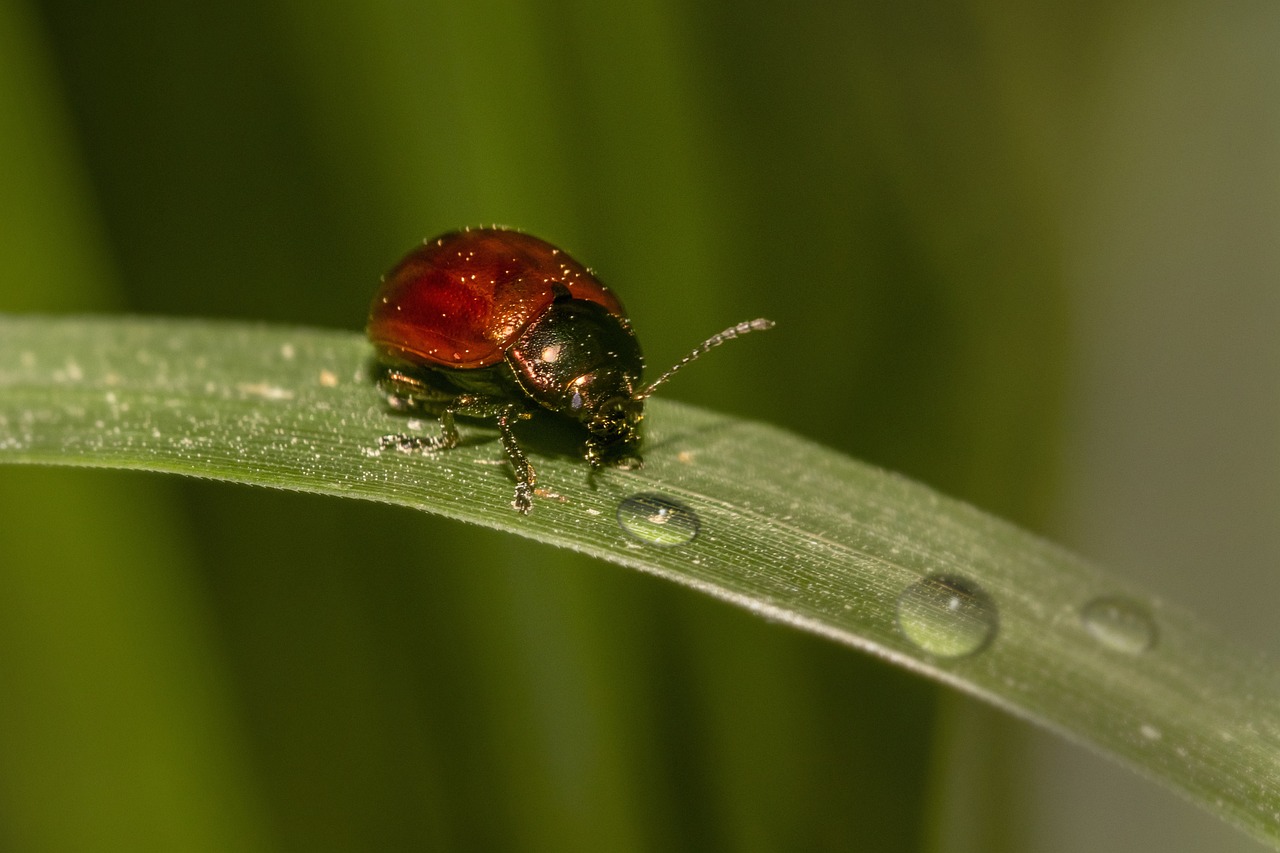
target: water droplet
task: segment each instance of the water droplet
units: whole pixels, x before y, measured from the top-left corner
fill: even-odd
[[[1131,654],[1139,654],[1154,647],[1156,639],[1156,626],[1145,608],[1136,602],[1122,597],[1100,597],[1086,604],[1081,611],[1081,620],[1086,631],[1102,644],[1114,650]]]
[[[665,496],[649,493],[632,495],[622,501],[618,508],[617,519],[620,526],[628,535],[644,543],[661,546],[672,546],[688,543],[695,538],[699,530],[699,521],[695,512],[685,505]]]
[[[898,624],[904,635],[928,654],[941,658],[958,658],[974,654],[986,647],[996,633],[998,625],[998,610],[990,596],[973,582],[955,576],[932,575],[907,587],[899,597],[897,607]]]

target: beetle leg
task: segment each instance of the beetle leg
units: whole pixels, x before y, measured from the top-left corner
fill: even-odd
[[[448,407],[440,412],[439,421],[441,428],[441,436],[389,435],[384,435],[378,440],[381,448],[393,447],[404,452],[420,451],[429,452],[452,449],[459,444],[460,438],[454,420],[454,408]]]
[[[512,427],[515,420],[526,419],[531,416],[515,405],[506,405],[496,416],[504,449],[513,467],[516,479],[516,486],[513,507],[523,514],[528,514],[532,508],[532,500],[536,478],[536,473],[516,440]]]
[[[533,467],[516,440],[513,430],[514,423],[532,416],[518,405],[500,403],[491,398],[478,395],[447,397],[413,377],[390,368],[379,378],[379,386],[384,392],[391,407],[399,411],[421,410],[423,402],[437,407],[441,431],[440,436],[384,435],[379,440],[380,447],[397,449],[403,452],[435,452],[455,448],[461,441],[455,422],[455,415],[481,418],[496,417],[504,450],[513,467],[516,480],[515,497],[511,505],[524,515],[531,511],[536,475]]]
[[[477,417],[491,416],[502,410],[486,398],[472,395],[462,395],[448,399],[438,415],[441,432],[439,437],[400,435],[386,435],[381,437],[380,446],[384,448],[393,447],[405,452],[419,451],[430,452],[452,449],[460,443],[460,436],[455,423],[455,414]]]

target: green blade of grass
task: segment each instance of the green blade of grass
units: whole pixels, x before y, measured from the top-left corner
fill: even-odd
[[[1274,665],[1231,648],[1189,614],[1130,587],[1043,540],[898,476],[861,464],[776,428],[665,401],[651,401],[645,468],[590,476],[572,450],[535,437],[529,446],[545,493],[527,518],[511,510],[512,478],[492,429],[468,423],[462,448],[428,456],[378,449],[380,435],[437,428],[390,414],[367,378],[368,346],[355,333],[190,321],[0,317],[0,461],[145,469],[402,504],[566,547],[676,581],[776,620],[883,657],[1086,743],[1152,777],[1274,845],[1280,843],[1280,684]],[[658,495],[686,508],[663,514],[642,495]],[[624,531],[627,506],[642,533]]]

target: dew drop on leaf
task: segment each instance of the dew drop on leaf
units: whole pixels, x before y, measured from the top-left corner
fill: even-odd
[[[1135,601],[1121,597],[1099,597],[1086,604],[1081,611],[1081,621],[1086,631],[1101,644],[1111,649],[1130,654],[1141,654],[1154,646],[1156,639],[1156,626],[1146,609]]]
[[[617,511],[617,521],[623,531],[634,539],[649,545],[668,546],[686,544],[697,536],[700,524],[698,517],[692,509],[674,499],[651,493],[643,493],[628,497],[621,502]]]
[[[959,658],[977,653],[988,645],[998,630],[998,610],[990,596],[975,583],[959,577],[948,575],[932,575],[907,587],[897,599],[897,620],[902,633],[924,652],[939,658]]]

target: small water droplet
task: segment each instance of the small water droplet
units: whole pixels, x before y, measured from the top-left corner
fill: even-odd
[[[998,609],[989,595],[973,582],[954,576],[933,574],[907,587],[899,597],[897,605],[898,624],[904,635],[924,651],[938,658],[958,658],[974,654],[986,647],[996,633],[998,626]]]
[[[678,501],[658,494],[643,493],[631,496],[622,501],[617,510],[617,521],[625,533],[644,543],[661,546],[671,546],[684,544],[693,540],[699,532],[699,519],[694,511]]]
[[[1156,626],[1146,609],[1136,602],[1122,597],[1100,597],[1089,602],[1081,609],[1081,621],[1086,631],[1102,644],[1114,650],[1131,654],[1140,654],[1152,648],[1156,641]]]

